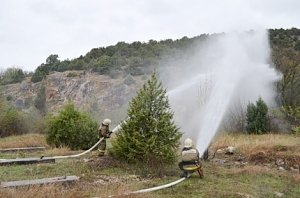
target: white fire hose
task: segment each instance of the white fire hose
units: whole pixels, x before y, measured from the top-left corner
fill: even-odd
[[[175,185],[185,180],[186,179],[188,178],[184,177],[182,178],[180,178],[180,179],[170,183],[163,185],[159,186],[146,189],[143,189],[135,191],[129,193],[127,194],[132,194],[143,193],[155,191],[170,187]]]
[[[73,155],[61,156],[45,157],[42,158],[44,159],[59,159],[74,158],[81,156],[88,153],[93,150],[96,146],[100,144],[100,143],[104,138],[104,137],[100,139],[98,139],[100,140],[96,143],[89,149],[81,153]],[[121,127],[121,124],[117,125],[112,131],[114,133],[118,131]]]
[[[118,195],[112,195],[108,197],[117,197],[122,195],[127,196],[125,195],[135,194],[151,192],[167,188],[173,186],[182,182],[191,176],[189,174],[188,177],[184,177],[177,180],[173,182],[159,186],[154,187],[145,189],[137,190],[138,191],[133,191],[131,192]],[[96,198],[98,197],[93,197]]]
[[[71,158],[75,158],[83,155],[90,152],[91,151],[104,139],[104,137],[102,138],[95,144],[89,149],[81,153],[72,155],[62,156],[58,156],[46,157],[42,157],[42,159],[62,159]]]
[[[81,153],[72,155],[60,156],[45,157],[41,157],[41,159],[61,159],[74,158],[79,157],[83,155],[88,153],[93,150],[96,146],[100,144],[100,143],[104,138],[104,137],[100,139],[98,139],[100,140],[96,143],[89,149]],[[117,125],[112,131],[114,133],[118,131],[121,127],[121,124]],[[0,161],[3,160],[8,160],[6,159],[0,159]]]

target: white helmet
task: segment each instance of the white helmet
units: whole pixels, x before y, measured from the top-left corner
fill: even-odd
[[[193,145],[193,141],[189,138],[187,138],[184,142],[184,147],[192,147]]]
[[[104,125],[110,125],[111,124],[111,120],[109,119],[103,119],[105,120],[101,123]]]

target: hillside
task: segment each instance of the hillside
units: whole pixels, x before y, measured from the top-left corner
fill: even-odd
[[[98,74],[93,72],[75,71],[67,71],[63,72],[51,72],[44,81],[46,89],[46,94],[47,112],[57,112],[61,106],[65,105],[69,100],[74,102],[74,104],[82,110],[91,114],[97,121],[105,116],[114,116],[113,119],[115,123],[124,119],[129,99],[135,94],[137,89],[139,88],[143,81],[144,76],[139,76],[135,77],[129,76],[125,77],[111,78],[108,76]],[[16,107],[25,111],[31,108],[39,90],[41,86],[42,82],[32,83],[29,77],[20,83],[10,84],[1,87],[0,94],[11,101]]]
[[[52,54],[47,57],[45,62],[38,66],[33,74],[27,74],[32,82],[39,82],[46,76],[50,74],[54,71],[58,72],[71,71],[87,71],[96,73],[100,75],[108,76],[112,78],[116,78],[129,75],[134,76],[149,75],[153,69],[161,67],[167,62],[172,60],[173,62],[177,60],[188,59],[197,47],[204,45],[206,40],[211,39],[215,39],[224,34],[223,32],[218,34],[203,34],[191,38],[185,37],[174,40],[170,39],[159,41],[150,40],[149,42],[141,42],[137,41],[132,43],[119,42],[115,45],[104,47],[94,48],[84,55],[71,60],[59,60],[59,54]],[[299,106],[300,102],[300,93],[299,89],[300,83],[300,66],[299,62],[300,52],[300,29],[294,28],[289,29],[269,29],[270,44],[272,51],[272,61],[277,69],[283,73],[283,78],[278,87],[278,91],[281,97],[279,101],[284,105]],[[21,71],[16,71],[17,74],[5,74],[5,72],[0,75],[0,84],[7,84],[21,81],[24,75]],[[251,34],[251,30],[247,33]]]

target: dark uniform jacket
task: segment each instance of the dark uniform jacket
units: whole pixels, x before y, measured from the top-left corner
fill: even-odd
[[[102,124],[99,128],[98,130],[99,132],[99,138],[106,137],[104,138],[109,138],[110,136],[109,126],[105,125]]]

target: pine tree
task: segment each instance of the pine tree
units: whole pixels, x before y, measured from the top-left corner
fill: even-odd
[[[176,154],[179,144],[179,140],[182,134],[179,132],[179,128],[174,124],[173,117],[165,89],[163,89],[162,85],[157,79],[157,74],[154,72],[151,77],[143,86],[135,98],[132,99],[128,111],[128,119],[121,125],[122,129],[117,133],[115,141],[112,142],[113,147],[111,152],[118,157],[132,163],[142,163],[150,165],[160,165],[173,163],[176,159]]]
[[[260,134],[265,133],[269,130],[268,123],[269,122],[268,119],[267,115],[268,113],[268,108],[265,102],[260,98],[256,101],[256,105],[252,103],[249,103],[247,107],[246,120],[247,118],[247,126],[246,128],[249,133],[253,133]]]
[[[265,133],[269,130],[268,123],[268,108],[266,104],[262,99],[263,98],[259,98],[259,99],[260,100],[256,101],[257,113],[257,123],[259,131],[259,132],[264,133]]]
[[[37,94],[36,98],[34,100],[34,105],[39,111],[43,116],[45,116],[47,112],[46,101],[46,88],[45,81],[42,81],[42,82],[38,91]]]

